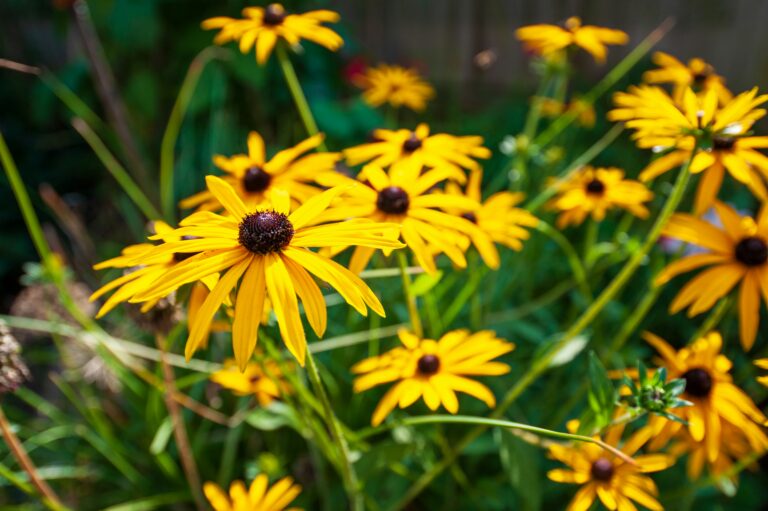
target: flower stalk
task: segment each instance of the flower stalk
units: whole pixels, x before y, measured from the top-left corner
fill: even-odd
[[[403,288],[404,295],[407,303],[411,326],[414,334],[419,338],[423,337],[423,329],[415,297],[412,290],[412,284],[410,276],[408,273],[408,267],[406,255],[401,251],[397,251],[398,262],[402,278]]]

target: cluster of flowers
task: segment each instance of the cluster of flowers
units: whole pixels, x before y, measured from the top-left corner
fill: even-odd
[[[252,363],[260,325],[273,313],[285,346],[303,367],[308,347],[299,302],[311,328],[320,338],[327,328],[326,302],[315,279],[328,283],[359,313],[386,313],[378,298],[359,275],[379,250],[385,257],[405,248],[425,273],[437,273],[436,258],[443,254],[458,268],[467,268],[466,252],[474,247],[488,268],[500,267],[498,245],[519,251],[539,220],[520,206],[522,194],[502,191],[482,200],[480,160],[491,157],[481,137],[431,133],[426,123],[412,129],[376,129],[371,142],[339,152],[314,151],[324,143],[321,133],[268,157],[263,138],[255,131],[248,136],[246,153],[212,159],[224,176],[207,176],[207,189],[180,202],[180,208],[194,210],[174,228],[156,220],[150,242],[126,247],[120,255],[97,266],[132,270],[96,291],[93,300],[114,291],[102,305],[99,317],[123,302],[140,303],[144,312],[189,284],[187,359],[206,345],[212,330],[231,329],[234,359],[212,379],[238,393],[256,395],[263,406],[290,390],[276,366]],[[685,175],[702,173],[693,215],[675,214],[664,233],[705,250],[672,263],[657,279],[659,286],[677,275],[707,265],[712,266],[685,286],[671,305],[672,313],[688,307],[690,316],[708,310],[738,283],[742,345],[749,350],[756,336],[761,298],[768,300],[768,208],[755,219],[744,217],[716,199],[726,171],[762,200],[767,198],[768,158],[755,149],[768,147],[768,137],[752,137],[750,127],[767,112],[758,107],[768,99],[753,90],[733,97],[709,65],[697,59],[685,64],[664,53],[654,57],[660,68],[646,73],[645,84],[616,95],[610,118],[634,129],[637,146],[663,152],[633,181],[619,168],[580,168],[557,186],[557,195],[548,205],[559,212],[558,227],[580,224],[589,216],[600,222],[611,209],[622,208],[643,219],[653,195],[645,183],[678,166]],[[674,411],[686,424],[657,417],[622,442],[624,426],[611,427],[604,439],[631,457],[642,448],[654,453],[672,443],[665,453],[640,454],[631,465],[591,444],[550,447],[550,455],[571,468],[550,471],[551,480],[582,485],[570,509],[587,510],[598,497],[609,509],[635,510],[632,500],[650,509],[660,509],[655,483],[643,473],[660,471],[688,452],[690,476],[697,478],[706,462],[714,474],[726,473],[736,458],[768,449],[768,438],[760,427],[767,419],[730,379],[730,361],[721,354],[722,338],[714,331],[677,351],[656,336],[646,335],[672,376],[686,380],[685,398],[693,405]],[[354,365],[355,392],[394,382],[373,412],[372,425],[380,424],[397,407],[406,408],[420,399],[431,409],[458,413],[457,392],[466,393],[493,407],[496,399],[488,387],[469,377],[505,375],[511,368],[495,359],[512,351],[515,346],[489,331],[454,330],[433,341],[405,328],[398,333],[402,346]],[[216,43],[238,42],[241,52],[255,51],[258,63],[265,64],[273,50],[306,39],[336,51],[344,41],[323,23],[338,21],[338,14],[326,10],[290,15],[279,4],[244,9],[242,19],[219,17],[203,22],[205,29],[220,29]],[[579,46],[604,62],[607,44],[625,44],[628,38],[622,31],[584,25],[573,17],[562,26],[534,25],[517,31],[527,49],[547,59],[566,59],[566,53]],[[366,102],[421,110],[435,92],[415,71],[389,65],[368,70],[359,80]],[[207,483],[204,491],[216,510],[284,509],[300,491],[288,478],[267,491],[267,478],[259,475],[248,492],[240,481],[233,484],[229,497],[215,485]],[[592,108],[574,99],[569,105],[545,103],[545,111],[587,113],[584,124],[594,123]],[[719,228],[698,217],[713,206],[723,226]],[[333,258],[351,248],[347,267]],[[352,178],[347,168],[362,165],[362,170]],[[651,83],[672,83],[672,93]]]

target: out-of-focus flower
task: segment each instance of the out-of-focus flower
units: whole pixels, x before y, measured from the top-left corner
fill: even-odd
[[[391,65],[382,64],[378,66],[367,68],[357,82],[364,89],[363,98],[370,105],[376,107],[386,103],[395,108],[405,107],[418,112],[423,111],[428,100],[432,99],[435,93],[433,87],[421,77],[415,69]]]
[[[212,374],[210,380],[232,391],[238,396],[255,396],[261,406],[267,406],[273,401],[280,398],[281,394],[290,392],[290,387],[282,378],[282,373],[277,363],[272,360],[265,360],[262,364],[250,361],[242,372],[235,361],[227,358],[222,369]]]
[[[491,331],[483,331],[472,334],[466,330],[456,330],[445,334],[440,340],[421,339],[404,329],[397,332],[403,345],[381,355],[363,360],[352,367],[352,372],[358,375],[354,383],[354,390],[359,393],[386,383],[396,382],[382,398],[372,416],[372,425],[379,425],[395,407],[406,408],[421,398],[432,411],[437,410],[442,404],[449,413],[456,414],[459,408],[456,392],[467,393],[486,403],[490,407],[495,406],[495,397],[488,387],[466,376],[493,376],[509,373],[509,365],[492,360],[514,350],[515,345],[499,338]]]
[[[716,201],[715,210],[722,223],[722,228],[688,214],[676,213],[663,231],[664,235],[700,246],[708,251],[685,257],[667,266],[656,279],[656,285],[663,285],[676,276],[706,266],[711,266],[691,280],[684,286],[670,305],[670,313],[675,313],[687,307],[689,318],[713,307],[718,300],[728,294],[736,285],[740,284],[738,305],[740,322],[740,340],[745,350],[751,349],[756,337],[759,323],[761,295],[768,286],[768,207],[763,207],[756,220],[748,216],[740,216],[732,207]]]
[[[203,490],[214,511],[301,511],[298,507],[287,508],[301,492],[302,487],[294,483],[293,478],[287,477],[280,480],[270,487],[267,474],[260,474],[254,479],[248,489],[242,481],[234,481],[230,486],[229,495],[215,483],[207,482],[203,485]]]
[[[337,12],[326,10],[317,10],[299,14],[288,13],[280,3],[272,3],[264,7],[246,7],[242,12],[244,18],[216,17],[201,22],[204,30],[220,29],[214,40],[216,44],[222,45],[232,41],[238,41],[240,51],[245,54],[255,46],[256,58],[259,64],[265,64],[279,39],[292,46],[298,45],[303,38],[323,46],[332,51],[338,50],[343,44],[342,38],[334,31],[322,24],[325,23],[336,23],[340,18]]]
[[[413,130],[402,129],[396,130],[378,129],[373,132],[375,141],[346,149],[344,155],[349,165],[356,165],[367,162],[384,167],[403,160],[412,161],[418,167],[424,166],[430,168],[446,166],[456,170],[456,180],[461,180],[461,168],[470,169],[481,168],[474,158],[489,159],[492,152],[483,146],[483,138],[479,136],[463,136],[459,137],[447,134],[438,134],[430,135],[429,125],[421,123]]]
[[[216,155],[213,159],[214,164],[226,174],[221,178],[232,186],[249,209],[254,208],[269,200],[270,193],[275,189],[285,190],[300,204],[322,191],[313,185],[315,178],[326,172],[334,171],[336,163],[341,159],[340,153],[323,152],[306,154],[322,143],[324,136],[319,134],[309,138],[290,148],[280,151],[270,159],[266,158],[265,144],[260,134],[252,130],[248,137],[248,154],[239,154],[229,157]],[[180,208],[193,208],[197,211],[220,211],[224,208],[207,189],[180,201]]]
[[[567,113],[571,113],[575,114],[577,122],[582,126],[589,128],[593,128],[596,120],[596,114],[593,105],[589,102],[587,102],[580,98],[574,97],[570,102],[564,103],[553,98],[539,98],[541,111],[542,115],[549,117],[557,117]]]
[[[629,41],[626,33],[620,30],[612,29],[589,25],[582,25],[580,18],[575,16],[567,19],[563,26],[544,24],[539,24],[522,27],[516,30],[516,37],[523,43],[526,50],[546,57],[560,52],[564,49],[573,46],[579,47],[590,53],[598,63],[604,63],[607,52],[606,45],[624,45]]]
[[[719,103],[723,105],[732,100],[732,95],[725,85],[725,79],[716,73],[713,67],[705,61],[699,58],[690,59],[686,65],[673,56],[663,52],[655,52],[653,56],[653,62],[660,68],[647,71],[643,76],[643,80],[648,83],[668,83],[673,85],[673,97],[677,103],[683,102],[683,97],[686,89],[690,88],[699,95],[711,90],[716,93]]]
[[[647,442],[648,436],[640,431],[631,436],[620,446],[624,428],[620,425],[609,428],[604,440],[607,444],[618,448],[628,456],[633,457],[636,464],[632,464],[592,443],[580,443],[570,446],[555,444],[549,447],[549,455],[556,460],[568,466],[570,469],[553,469],[548,472],[548,478],[558,483],[577,484],[581,486],[572,499],[568,507],[568,511],[586,511],[592,508],[597,498],[610,510],[636,510],[635,503],[654,511],[659,511],[663,509],[657,499],[658,490],[653,480],[645,474],[664,470],[674,463],[674,457],[664,454],[649,454],[635,455]],[[567,428],[574,434],[578,428],[578,421],[569,421]]]
[[[589,214],[596,221],[602,221],[609,210],[617,207],[624,209],[641,218],[645,218],[650,214],[643,204],[653,198],[653,193],[642,183],[632,180],[624,179],[624,171],[617,168],[594,168],[587,166],[573,175],[570,179],[559,185],[558,196],[549,202],[550,209],[562,211],[557,220],[557,226],[563,228],[573,224],[580,225]]]

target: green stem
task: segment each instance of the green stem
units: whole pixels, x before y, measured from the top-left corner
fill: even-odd
[[[639,304],[636,305],[631,315],[622,322],[621,328],[614,338],[605,355],[601,359],[605,361],[613,354],[619,351],[624,345],[629,338],[636,330],[656,302],[660,293],[661,287],[657,286],[653,286],[647,290]]]
[[[164,218],[172,222],[175,218],[174,183],[175,157],[175,148],[179,135],[182,123],[203,71],[208,63],[221,55],[221,50],[217,48],[207,48],[198,54],[190,65],[175,102],[167,125],[162,138],[160,154],[160,173],[159,182],[161,206]]]
[[[348,446],[341,427],[332,407],[325,388],[321,380],[317,366],[311,351],[307,350],[306,357],[308,376],[320,399],[325,415],[325,419],[333,440],[339,452],[341,474],[350,502],[350,506],[353,511],[363,511],[363,499],[354,467],[351,460]]]
[[[98,136],[86,122],[78,118],[72,119],[72,125],[89,145],[102,163],[123,189],[128,196],[145,216],[149,220],[161,219],[160,213],[142,191],[123,166],[116,159]]]
[[[311,136],[318,134],[319,130],[293,67],[284,45],[278,44],[275,49],[280,66],[301,118],[308,134]],[[321,143],[318,147],[321,151],[327,151],[325,144]]]
[[[540,375],[546,371],[555,355],[574,337],[580,334],[628,282],[658,239],[663,229],[683,198],[690,175],[690,160],[679,173],[673,189],[651,229],[644,243],[638,251],[632,255],[620,272],[587,309],[549,350],[531,364],[529,368],[508,391],[499,405],[490,416],[495,419],[502,416],[515,401]],[[393,509],[400,509],[414,498],[454,461],[463,450],[486,430],[486,426],[479,425],[457,442],[452,454],[434,465],[431,470],[421,476],[409,489]]]
[[[420,338],[423,336],[423,329],[417,306],[416,299],[412,292],[412,284],[408,271],[407,258],[404,252],[399,250],[396,253],[402,277],[403,289],[407,304],[410,318],[411,327],[415,335]]]
[[[672,18],[667,18],[639,44],[597,84],[581,98],[586,105],[591,105],[611,88],[639,61],[648,53],[651,49],[673,26],[674,22]],[[577,119],[579,111],[570,111],[561,116],[539,135],[532,142],[540,148],[542,148],[551,143],[554,138]]]
[[[590,303],[593,299],[592,294],[587,281],[587,274],[583,266],[575,249],[565,236],[544,221],[539,221],[536,227],[536,229],[544,234],[557,244],[565,254],[581,292]]]
[[[728,312],[733,302],[730,297],[725,297],[719,301],[718,305],[713,309],[704,322],[696,331],[691,338],[691,342],[695,341],[713,330],[721,321]]]

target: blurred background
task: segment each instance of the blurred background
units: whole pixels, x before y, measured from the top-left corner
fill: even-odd
[[[313,109],[334,148],[362,142],[371,129],[383,123],[379,114],[362,103],[352,80],[367,64],[386,62],[417,67],[437,88],[439,94],[423,117],[407,116],[400,121],[409,126],[423,118],[442,131],[483,134],[494,151],[503,136],[518,131],[536,78],[529,68],[529,58],[515,39],[513,29],[529,23],[558,22],[577,14],[586,22],[618,28],[630,33],[631,46],[611,49],[607,67],[597,66],[582,54],[572,89],[582,92],[659,24],[671,16],[677,24],[657,47],[685,60],[699,55],[713,64],[734,91],[765,84],[768,74],[767,2],[756,0],[648,0],[640,2],[587,1],[457,0],[343,0],[339,1],[288,1],[287,8],[301,10],[328,7],[342,12],[339,30],[347,43],[338,55],[307,44],[304,58],[294,59]],[[180,87],[194,57],[211,43],[213,35],[200,29],[200,21],[214,15],[236,15],[249,1],[157,0],[0,0],[0,58],[49,70],[110,125],[123,125],[127,133],[117,132],[118,158],[130,169],[136,169],[149,196],[154,198],[161,139]],[[80,239],[72,263],[85,269],[100,256],[86,234],[73,235],[79,222],[92,237],[108,232],[107,239],[119,243],[140,238],[144,222],[126,198],[117,192],[117,186],[70,123],[72,115],[45,83],[32,74],[0,68],[0,125],[26,181],[36,193],[38,211],[52,224]],[[247,130],[259,129],[273,147],[294,142],[303,135],[274,60],[262,69],[254,64],[252,55],[243,56],[228,46],[204,69],[181,129],[177,150],[177,198],[201,189],[204,175],[212,170],[210,155],[242,151]],[[4,254],[0,260],[1,310],[6,311],[18,289],[23,262],[36,259],[4,176],[0,180],[0,234]],[[637,80],[650,63],[647,57],[619,86]],[[119,99],[104,92],[104,76],[113,75]],[[118,246],[100,243],[98,249],[112,255]],[[112,226],[119,215],[122,227],[116,234]],[[605,97],[597,113],[607,105]],[[599,122],[595,134],[605,126]]]

